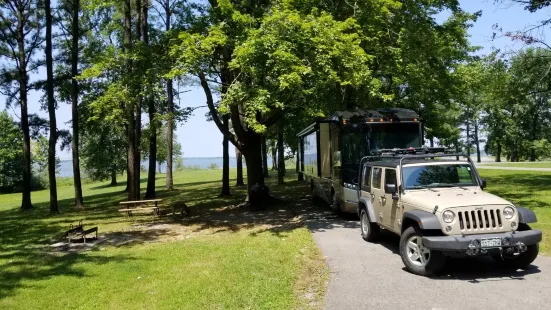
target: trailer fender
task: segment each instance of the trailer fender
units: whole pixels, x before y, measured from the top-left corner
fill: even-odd
[[[359,200],[359,205],[358,212],[361,212],[361,209],[365,207],[366,208],[370,223],[371,222],[376,222],[376,217],[375,213],[371,200],[365,197],[360,197]]]

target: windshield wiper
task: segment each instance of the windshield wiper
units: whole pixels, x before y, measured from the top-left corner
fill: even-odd
[[[468,189],[456,183],[438,183],[439,186],[446,187],[456,187],[460,188],[464,190],[468,190]]]
[[[432,188],[425,186],[413,186],[412,189],[427,189],[434,192],[438,192],[438,191]]]

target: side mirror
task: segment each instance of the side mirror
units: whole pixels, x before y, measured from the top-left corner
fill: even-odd
[[[481,188],[484,189],[487,187],[487,183],[485,179],[481,179]]]
[[[395,184],[385,184],[385,193],[388,194],[392,194],[392,199],[394,200],[398,200],[399,198],[399,196],[397,194],[397,189]]]

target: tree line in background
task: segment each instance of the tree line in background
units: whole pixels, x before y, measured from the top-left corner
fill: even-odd
[[[47,168],[51,213],[58,213],[56,178],[56,143],[72,149],[75,207],[84,208],[80,169],[84,169],[88,178],[116,181],[116,175],[126,171],[128,200],[155,197],[156,166],[167,162],[166,189],[173,189],[174,158],[179,152],[174,133],[177,123],[185,122],[195,109],[179,105],[180,87],[198,86],[205,93],[208,115],[223,135],[222,195],[229,195],[229,143],[235,145],[238,170],[237,185],[244,184],[243,156],[247,167],[248,202],[253,206],[269,196],[264,180],[270,174],[267,159],[270,155],[280,183],[284,182],[285,160],[297,151],[296,133],[316,119],[334,111],[394,106],[415,109],[424,120],[430,145],[438,144],[476,152],[480,159],[481,143],[485,143],[487,153],[513,161],[549,157],[551,116],[549,112],[549,49],[538,48],[528,49],[512,57],[498,57],[498,53],[483,57],[472,57],[477,48],[469,44],[467,31],[481,14],[462,11],[457,0],[369,0],[365,1],[303,0],[102,0],[1,0],[0,5],[0,89],[6,98],[8,107],[20,107],[19,119],[14,120],[6,113],[0,114],[0,179],[4,188],[21,189],[23,210],[32,208],[31,193],[35,166]],[[71,132],[58,129],[54,111],[61,104],[70,104],[72,112]],[[33,90],[42,93],[41,108],[49,113],[47,121],[28,113],[28,96]],[[140,189],[141,160],[148,160],[146,193]],[[46,149],[45,166],[33,158],[33,149]],[[45,66],[47,80],[31,80],[29,75]],[[508,34],[527,43],[539,43],[526,34]],[[529,1],[529,10],[535,10],[548,6],[547,2]],[[444,12],[448,18],[437,22],[437,15]],[[251,188],[260,188],[260,194],[252,195]]]

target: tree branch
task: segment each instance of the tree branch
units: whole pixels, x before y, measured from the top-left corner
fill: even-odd
[[[213,120],[216,125],[222,134],[235,146],[239,149],[241,148],[241,145],[236,138],[230,131],[226,132],[222,123],[219,116],[218,112],[215,107],[211,89],[210,88],[203,72],[198,72],[198,76],[200,80],[201,84],[206,96],[207,101],[207,105],[211,114]]]

